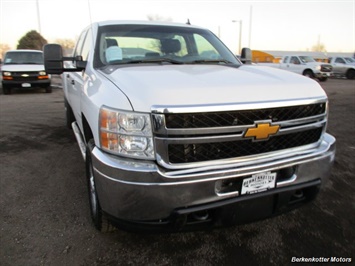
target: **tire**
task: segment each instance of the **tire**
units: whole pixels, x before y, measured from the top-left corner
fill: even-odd
[[[48,86],[50,87],[46,87],[45,89],[46,93],[52,93],[52,87]]]
[[[328,78],[327,77],[323,77],[318,79],[320,82],[324,82],[327,81]]]
[[[314,73],[310,70],[308,69],[304,71],[303,74],[305,76],[313,79],[314,77]]]
[[[5,85],[2,85],[3,89],[3,91],[4,95],[8,95],[12,93],[11,88]]]
[[[346,74],[346,78],[349,79],[355,79],[355,70],[353,69],[349,69]]]
[[[114,231],[116,228],[112,225],[103,212],[100,205],[96,189],[95,178],[94,173],[91,156],[92,151],[95,146],[93,138],[88,143],[86,149],[86,173],[89,202],[90,210],[92,222],[97,230],[105,233]]]
[[[64,100],[65,109],[66,117],[66,125],[68,129],[71,129],[72,128],[71,124],[76,121],[75,118],[75,117],[71,108],[69,104],[65,98]]]

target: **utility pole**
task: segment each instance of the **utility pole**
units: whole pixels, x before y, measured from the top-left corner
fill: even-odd
[[[239,28],[239,49],[238,54],[242,53],[241,52],[242,47],[241,47],[242,31],[242,20],[232,20],[233,23],[238,22],[240,27]]]
[[[39,6],[39,2],[40,1],[36,0],[37,14],[38,29],[39,33],[42,34],[41,29],[40,15]]]
[[[249,29],[249,41],[248,46],[251,50],[251,39],[252,23],[252,6],[250,6],[250,14]]]

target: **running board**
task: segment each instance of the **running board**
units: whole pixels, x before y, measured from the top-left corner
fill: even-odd
[[[73,122],[71,125],[73,130],[79,147],[84,161],[86,160],[86,146],[85,142],[82,137],[82,135],[78,126],[76,122]]]

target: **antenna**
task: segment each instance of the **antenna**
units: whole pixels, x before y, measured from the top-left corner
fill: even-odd
[[[190,20],[188,18],[186,23],[187,25],[191,25]]]

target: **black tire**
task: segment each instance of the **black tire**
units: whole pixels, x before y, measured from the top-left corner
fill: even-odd
[[[317,79],[321,82],[323,82],[327,81],[328,78],[326,77],[321,77],[323,78],[319,78]]]
[[[314,73],[312,72],[313,71],[308,69],[304,71],[303,74],[305,76],[313,79],[314,77]]]
[[[72,129],[72,128],[71,124],[76,121],[75,118],[75,117],[71,108],[69,104],[65,98],[64,100],[65,109],[66,115],[66,125],[68,129]]]
[[[353,69],[349,69],[346,74],[346,78],[349,79],[355,79],[355,70]]]
[[[45,88],[46,93],[52,93],[52,88],[53,87],[49,86]]]
[[[96,229],[101,232],[111,232],[117,229],[112,225],[103,212],[100,205],[96,189],[94,172],[92,163],[91,154],[92,151],[95,146],[93,138],[88,143],[86,149],[86,170],[87,184],[90,208],[91,218]]]
[[[3,93],[6,95],[8,95],[12,93],[11,88],[5,85],[1,85],[3,86]]]

